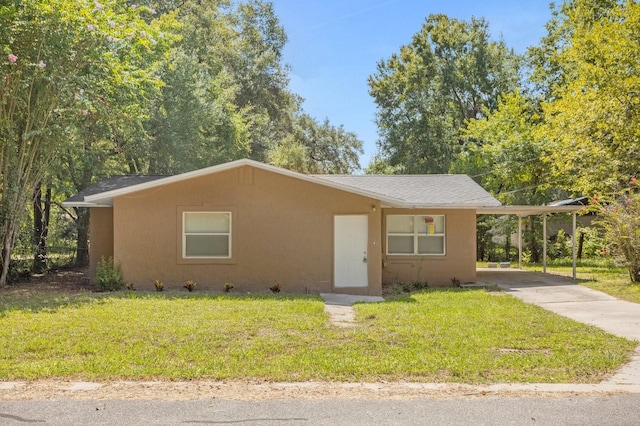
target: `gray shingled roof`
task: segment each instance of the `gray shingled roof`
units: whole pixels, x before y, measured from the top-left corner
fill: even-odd
[[[172,176],[116,176],[93,185],[65,201],[63,205],[77,207],[112,206],[114,197],[132,193],[145,189],[208,175],[243,166],[249,166],[345,191],[380,200],[384,206],[414,208],[422,207],[477,208],[483,207],[492,208],[502,205],[467,175],[306,175],[247,159],[244,159]]]
[[[403,200],[407,206],[424,206],[493,207],[502,204],[469,177],[465,175],[435,175],[314,175],[319,178],[343,185]]]
[[[91,185],[73,196],[64,201],[64,203],[80,203],[84,202],[86,196],[98,194],[112,190],[124,188],[159,179],[168,176],[156,175],[120,175],[111,177]]]

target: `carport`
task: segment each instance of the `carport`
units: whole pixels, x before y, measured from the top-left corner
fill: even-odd
[[[551,205],[535,206],[521,205],[503,206],[497,207],[489,207],[477,209],[477,215],[496,215],[500,216],[507,215],[516,215],[518,218],[518,268],[522,270],[522,218],[535,215],[543,217],[543,272],[546,273],[547,265],[547,219],[548,215],[558,213],[572,213],[572,245],[573,279],[576,279],[577,248],[576,241],[577,213],[586,207],[582,205]]]

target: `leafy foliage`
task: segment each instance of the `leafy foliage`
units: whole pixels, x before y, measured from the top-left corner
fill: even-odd
[[[556,9],[555,18],[549,25],[549,35],[544,39],[540,48],[532,50],[537,80],[548,99],[543,104],[545,123],[542,133],[547,140],[552,170],[558,182],[569,191],[590,194],[618,187],[640,170],[640,113],[637,88],[640,82],[640,44],[637,39],[640,26],[640,3],[633,1],[599,0],[569,0]]]
[[[484,117],[468,120],[466,129],[462,132],[466,141],[464,151],[458,157],[452,168],[454,172],[466,173],[476,177],[486,189],[492,192],[504,204],[539,204],[547,201],[544,178],[546,172],[543,160],[545,154],[543,142],[536,136],[535,131],[540,119],[531,101],[518,92],[501,95],[495,110],[491,111],[485,108]]]
[[[0,102],[0,235],[4,268],[0,286],[5,282],[8,262],[27,211],[27,199],[36,187],[52,188],[53,205],[101,179],[118,174],[175,174],[244,157],[273,162],[304,172],[346,173],[357,170],[361,144],[355,135],[327,122],[318,123],[300,110],[301,99],[289,90],[288,67],[281,62],[286,36],[269,2],[254,0],[235,2],[228,0],[144,0],[134,3],[117,1],[27,0],[7,2],[0,7]],[[86,209],[63,210],[74,222],[79,265],[87,262],[89,216]]]
[[[370,93],[377,105],[377,121],[380,137],[379,144],[380,154],[392,167],[398,167],[401,173],[446,173],[462,146],[460,130],[464,127],[466,119],[479,118],[496,108],[499,94],[515,90],[519,81],[519,58],[501,42],[491,42],[486,22],[481,19],[473,19],[469,22],[460,21],[441,15],[430,15],[422,28],[413,38],[411,43],[400,48],[400,52],[389,59],[378,63],[376,74],[369,77]]]
[[[600,217],[597,222],[604,230],[605,241],[611,253],[621,259],[627,268],[631,282],[640,283],[640,194],[636,187],[636,178],[631,178],[630,187],[615,193],[608,197],[594,197],[592,206]]]
[[[2,193],[0,201],[0,239],[2,243],[0,286],[6,285],[6,275],[19,224],[25,213],[28,197],[43,179],[47,177],[74,129],[98,124],[103,119],[107,127],[117,119],[118,128],[135,128],[143,111],[145,95],[161,84],[154,74],[153,57],[171,39],[164,33],[172,24],[173,18],[169,15],[148,24],[141,16],[152,12],[145,8],[135,8],[114,0],[108,0],[102,3],[85,1],[57,0],[46,2],[26,0],[9,2],[0,7],[0,48],[3,53],[0,63],[0,75],[4,76],[0,84],[0,162]]]
[[[120,266],[114,262],[113,258],[106,259],[102,257],[99,262],[96,270],[95,283],[101,291],[117,291],[125,289],[125,283],[121,271]]]
[[[292,134],[271,150],[268,159],[271,164],[303,173],[318,174],[350,174],[360,169],[358,155],[363,153],[362,143],[354,133],[346,131],[343,126],[333,127],[327,118],[321,125],[312,118],[305,114],[296,117]]]

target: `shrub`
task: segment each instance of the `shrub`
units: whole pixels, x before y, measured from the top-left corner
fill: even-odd
[[[189,281],[186,281],[184,286],[183,287],[187,289],[190,293],[191,292],[195,289],[196,285],[197,285],[195,281],[191,280],[187,280]]]
[[[397,282],[389,286],[385,286],[382,291],[386,294],[394,295],[398,295],[411,294],[415,292],[420,292],[428,289],[430,287],[426,281],[417,281],[413,282]]]
[[[157,279],[154,283],[154,284],[156,291],[160,292],[163,291],[164,285],[162,281],[158,280]]]
[[[598,219],[595,223],[603,227],[606,244],[611,254],[622,260],[628,269],[631,282],[640,283],[640,195],[636,187],[636,180],[634,176],[629,183],[629,187],[615,193],[610,197],[593,197],[592,206],[598,214]]]
[[[281,287],[280,284],[276,284],[271,287],[270,286],[270,290],[274,293],[279,293],[281,291]]]
[[[428,283],[425,281],[417,281],[413,283],[413,289],[416,291],[420,291],[428,289]]]
[[[560,229],[557,234],[554,242],[549,247],[549,256],[555,259],[570,257],[572,256],[572,243],[570,238],[568,237],[563,229]]]
[[[224,291],[226,292],[230,292],[234,287],[232,283],[227,282],[226,284],[225,282]]]
[[[95,283],[101,291],[116,291],[125,289],[125,284],[120,267],[117,263],[116,264],[111,256],[107,261],[103,256],[98,264],[96,272]]]

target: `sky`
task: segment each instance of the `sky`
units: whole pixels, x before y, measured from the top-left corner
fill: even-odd
[[[377,131],[375,119],[376,106],[368,92],[367,78],[376,72],[377,63],[398,52],[401,46],[408,44],[430,14],[442,13],[452,18],[468,21],[473,17],[486,19],[493,40],[503,39],[507,46],[522,54],[528,46],[537,45],[546,32],[545,25],[551,17],[548,0],[451,0],[445,1],[423,0],[272,0],[275,12],[288,37],[284,52],[284,62],[290,66],[290,89],[304,99],[303,110],[320,122],[327,117],[333,126],[343,125],[345,130],[356,133],[359,139],[363,141],[365,154],[360,157],[360,166],[366,167],[376,151]]]

